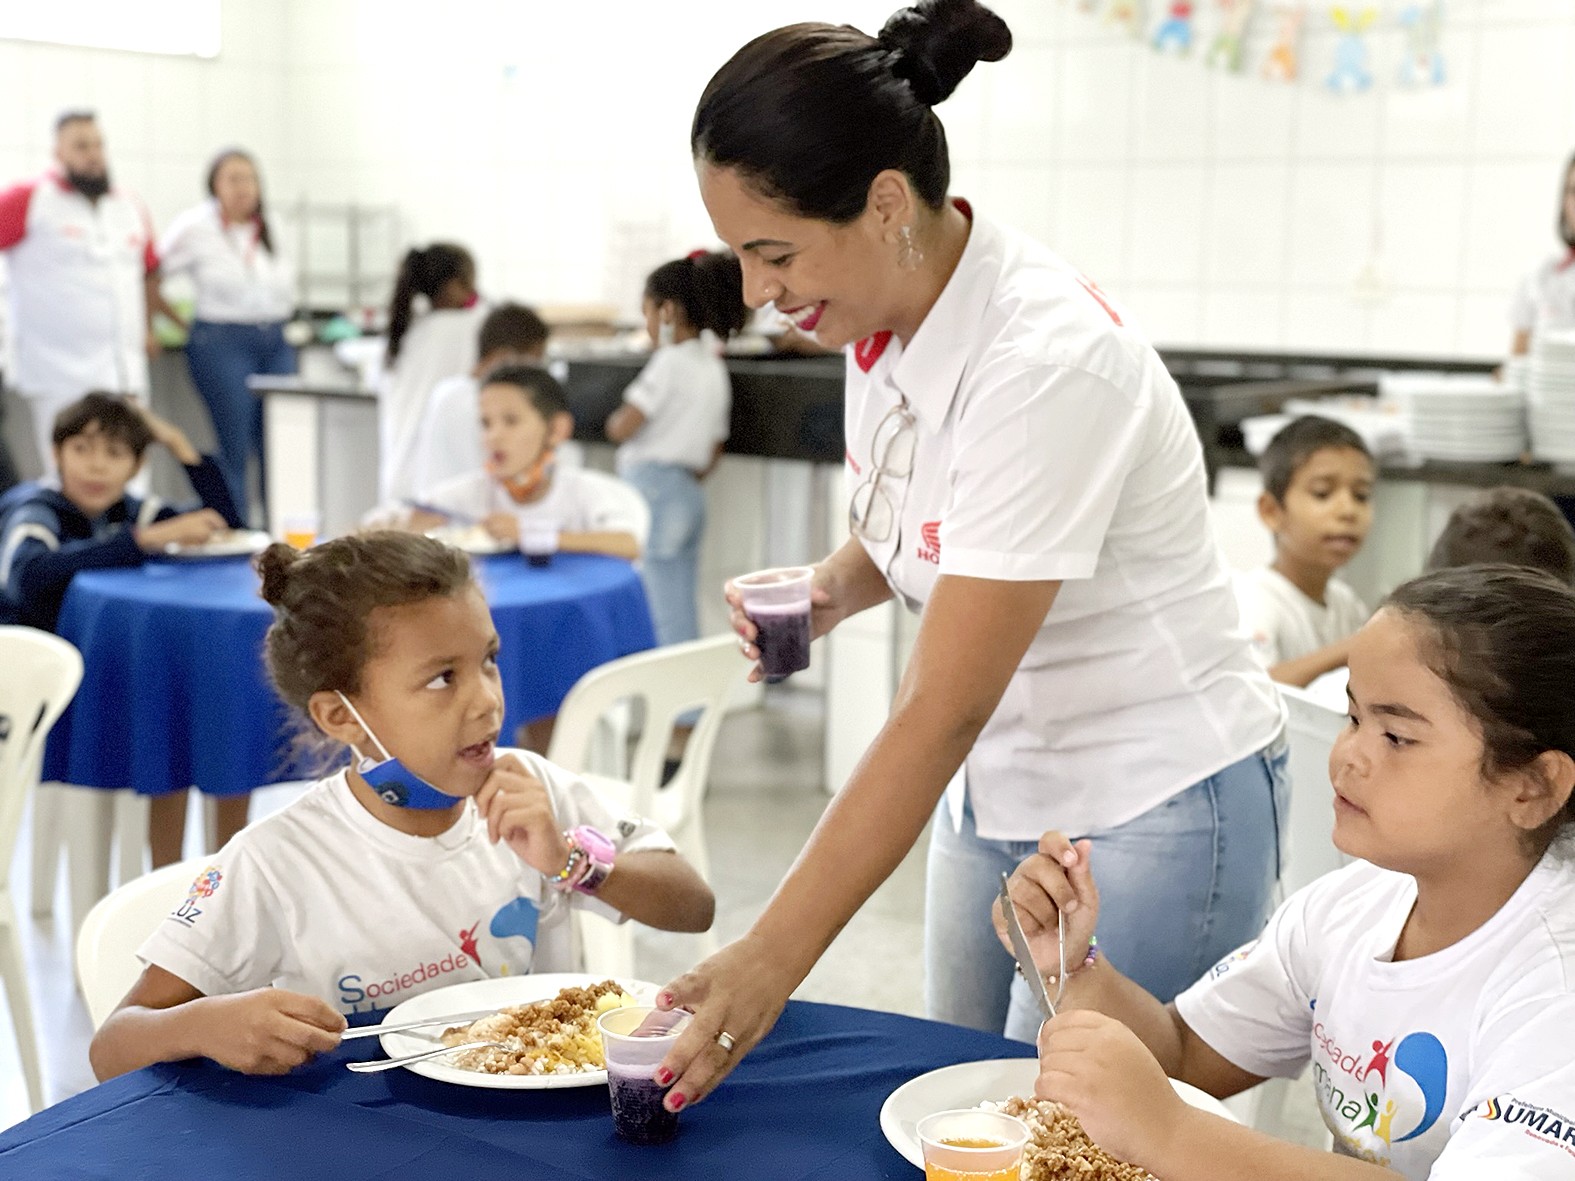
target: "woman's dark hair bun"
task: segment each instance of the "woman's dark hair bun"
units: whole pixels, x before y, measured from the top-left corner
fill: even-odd
[[[255,567],[261,578],[261,597],[269,604],[276,607],[281,605],[286,593],[291,569],[302,556],[302,552],[285,543],[274,542],[255,558]]]
[[[1001,61],[1012,49],[1012,34],[1002,18],[975,0],[921,0],[891,15],[878,36],[879,43],[895,52],[893,73],[908,82],[918,100],[932,107],[946,100],[979,61]]]

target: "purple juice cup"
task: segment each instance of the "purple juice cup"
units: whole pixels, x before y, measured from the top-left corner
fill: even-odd
[[[791,674],[809,668],[811,633],[811,590],[814,571],[812,567],[789,567],[762,570],[732,580],[741,598],[744,612],[757,627],[756,645],[759,649],[762,670],[768,683],[778,683]]]
[[[615,1134],[635,1145],[655,1145],[669,1142],[677,1135],[678,1113],[666,1110],[662,1103],[671,1085],[656,1084],[654,1073],[691,1018],[685,1011],[661,1012],[649,1006],[630,1006],[605,1012],[597,1021],[602,1036]]]

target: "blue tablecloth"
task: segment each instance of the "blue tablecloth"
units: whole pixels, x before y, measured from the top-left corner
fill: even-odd
[[[346,1059],[381,1056],[372,1039],[352,1043],[285,1078],[250,1078],[207,1063],[170,1064],[133,1073],[65,1101],[0,1135],[0,1177],[57,1181],[211,1178],[238,1181],[420,1181],[462,1177],[480,1181],[706,1181],[747,1177],[753,1181],[918,1181],[920,1174],[885,1142],[877,1117],[886,1096],[905,1081],[941,1066],[976,1059],[1032,1056],[1033,1046],[961,1028],[866,1010],[794,1002],[774,1030],[708,1101],[682,1114],[678,1139],[662,1147],[631,1147],[614,1138],[605,1087],[519,1093],[456,1087],[399,1071],[360,1076],[342,1069]]]
[[[258,596],[258,579],[246,560],[204,562],[152,561],[139,568],[83,572],[73,579],[60,614],[58,632],[82,651],[86,671],[75,700],[49,737],[44,770],[45,780],[160,794],[194,785],[214,795],[228,795],[306,774],[290,758],[292,733],[289,715],[267,681],[262,662],[263,639],[274,613]],[[569,689],[582,675],[607,661],[652,647],[655,639],[640,577],[627,561],[603,556],[559,554],[549,568],[530,568],[517,553],[476,560],[476,568],[501,638],[500,664],[507,706],[504,742],[522,722],[554,713]]]

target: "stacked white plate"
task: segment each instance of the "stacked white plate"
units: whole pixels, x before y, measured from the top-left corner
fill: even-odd
[[[1559,464],[1575,464],[1575,331],[1541,333],[1534,338],[1526,382],[1532,449],[1535,458]]]
[[[1381,380],[1382,396],[1403,406],[1410,425],[1409,435],[1413,452],[1422,459],[1462,462],[1505,462],[1519,459],[1527,447],[1525,397],[1520,389],[1487,376],[1465,375],[1393,374]]]

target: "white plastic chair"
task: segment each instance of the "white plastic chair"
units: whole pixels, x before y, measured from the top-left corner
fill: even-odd
[[[1279,892],[1286,897],[1351,860],[1334,846],[1332,836],[1335,820],[1329,761],[1333,743],[1348,720],[1343,711],[1303,689],[1281,685],[1280,690],[1288,709],[1290,804],[1285,826],[1285,853]],[[1292,1088],[1309,1086],[1305,1078],[1298,1080],[1273,1079],[1227,1101],[1234,1114],[1258,1130],[1284,1136],[1283,1113]]]
[[[0,977],[4,980],[30,1105],[35,1112],[42,1107],[42,1080],[18,920],[9,883],[25,803],[38,781],[45,740],[50,730],[71,699],[81,681],[84,662],[73,645],[57,636],[31,628],[4,626],[0,628],[0,750]]]
[[[709,876],[709,863],[700,809],[719,728],[731,694],[748,669],[731,634],[672,645],[612,661],[586,674],[571,690],[560,707],[548,753],[549,760],[585,778],[633,812],[653,820],[671,835],[679,850],[702,876]],[[631,697],[644,702],[643,725],[625,781],[591,773],[590,760],[599,719]],[[634,932],[628,924],[617,925],[582,911],[577,917],[582,960],[587,971],[627,977],[634,973]],[[702,712],[686,745],[680,767],[666,786],[660,784],[669,744],[677,720],[698,707]],[[703,955],[717,947],[714,934],[702,936]]]
[[[135,952],[186,892],[207,862],[201,857],[164,866],[121,886],[95,904],[84,919],[75,944],[77,980],[95,1030],[99,1028],[139,977],[143,968]]]

